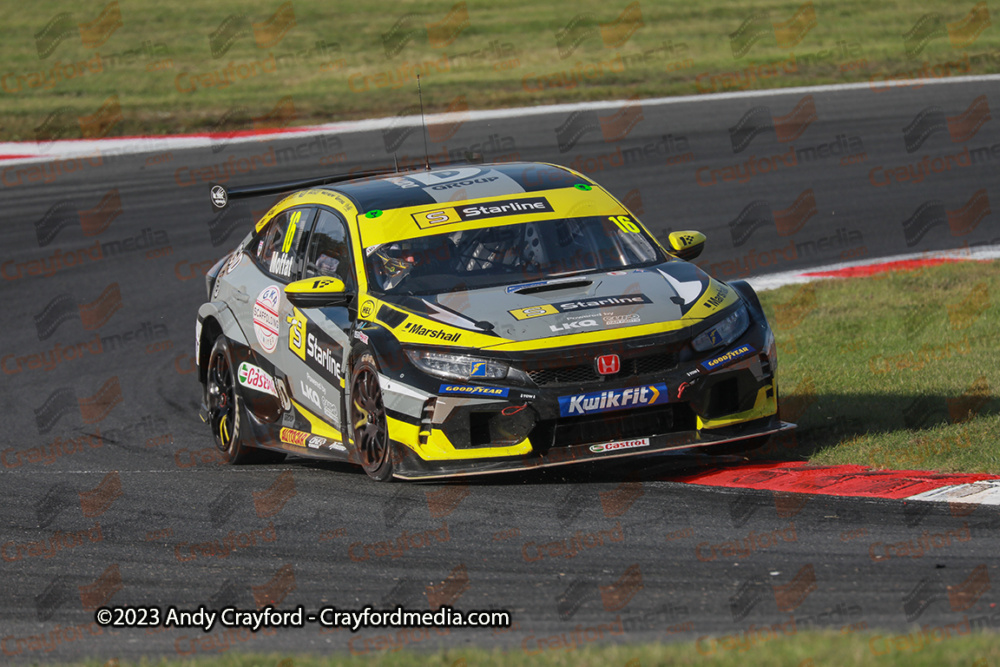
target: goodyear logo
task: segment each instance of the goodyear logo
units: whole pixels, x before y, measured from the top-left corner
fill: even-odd
[[[663,404],[668,402],[669,391],[665,383],[637,387],[565,396],[558,397],[561,416],[575,416]]]
[[[439,388],[439,393],[444,394],[461,395],[506,397],[509,391],[507,388],[483,386],[476,386],[458,385],[442,384]]]
[[[523,320],[546,315],[567,312],[576,312],[591,309],[627,305],[647,304],[653,302],[643,294],[627,294],[614,296],[573,300],[512,310],[508,311],[516,320]]]
[[[439,209],[411,214],[414,220],[420,228],[424,228],[459,222],[514,215],[521,215],[534,213],[555,212],[550,203],[543,197],[536,197],[511,200],[506,200]]]
[[[754,348],[748,345],[744,345],[713,359],[702,362],[702,366],[708,370],[712,370],[719,367],[727,365],[747,355],[755,352]]]

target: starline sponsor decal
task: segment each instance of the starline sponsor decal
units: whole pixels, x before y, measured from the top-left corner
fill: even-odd
[[[289,325],[288,340],[289,349],[316,371],[336,380],[340,378],[342,369],[340,359],[344,349],[329,337],[297,308],[293,307],[292,315],[286,316],[286,321]]]
[[[238,376],[241,385],[273,396],[277,396],[273,379],[265,372],[261,368],[243,361],[239,367]]]
[[[650,441],[647,437],[642,439],[631,440],[592,445],[589,447],[590,451],[597,453],[609,452],[618,450],[636,448],[649,446]]]
[[[464,395],[475,396],[487,396],[506,397],[510,391],[507,388],[482,386],[454,385],[452,384],[441,384],[439,388],[439,393],[444,394]]]
[[[703,367],[710,370],[726,365],[756,351],[754,348],[748,345],[745,345],[734,349],[716,358],[702,362]]]
[[[653,302],[643,294],[627,294],[621,295],[587,299],[581,299],[529,307],[508,311],[516,320],[523,320],[546,315],[622,305],[648,304]]]
[[[627,409],[667,403],[669,394],[667,385],[663,383],[623,389],[607,390],[559,397],[560,415],[565,417]]]
[[[551,213],[555,211],[545,197],[536,197],[513,200],[507,200],[440,209],[412,214],[414,221],[422,228],[444,224],[498,217],[536,213]]]
[[[426,327],[418,323],[412,322],[407,322],[403,328],[407,332],[414,335],[443,340],[444,341],[457,342],[462,334],[457,332],[450,332],[440,329],[434,329]]]
[[[309,434],[305,432],[288,428],[281,428],[279,436],[281,442],[302,447],[306,447]]]
[[[260,292],[253,307],[253,316],[254,328],[257,339],[263,350],[268,353],[274,352],[276,348],[278,339],[279,321],[278,312],[280,304],[280,289],[274,285],[270,285]]]

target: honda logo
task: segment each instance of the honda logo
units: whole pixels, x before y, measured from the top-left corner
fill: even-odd
[[[620,360],[617,354],[611,354],[598,357],[596,361],[597,363],[597,370],[602,375],[609,375],[618,373],[620,370]]]

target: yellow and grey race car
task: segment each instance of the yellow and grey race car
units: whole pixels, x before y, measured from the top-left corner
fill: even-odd
[[[705,239],[699,232],[673,232],[664,249],[631,212],[595,182],[571,170],[543,163],[456,166],[349,178],[338,177],[229,190],[211,186],[212,207],[221,210],[237,197],[293,192],[270,209],[240,244],[207,273],[208,301],[199,308],[195,353],[204,390],[204,416],[227,461],[278,460],[289,454],[357,463],[375,480],[432,478],[527,469],[727,443],[749,447],[792,425],[778,419],[775,341],[754,291],[745,282],[720,283],[687,261],[701,253]]]

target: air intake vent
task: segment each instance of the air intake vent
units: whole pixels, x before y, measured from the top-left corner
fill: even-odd
[[[377,319],[391,328],[394,328],[398,326],[408,318],[406,314],[383,305],[379,310],[377,314]]]

